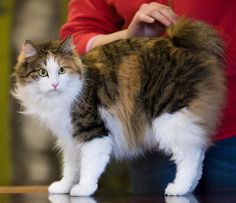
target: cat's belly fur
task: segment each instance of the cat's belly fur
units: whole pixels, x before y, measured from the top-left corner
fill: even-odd
[[[107,128],[109,129],[110,135],[112,137],[113,145],[113,154],[117,159],[130,158],[137,156],[143,153],[145,149],[150,149],[157,145],[156,144],[153,134],[152,128],[151,127],[147,127],[142,145],[138,145],[134,148],[129,146],[128,141],[129,143],[129,141],[125,135],[120,121],[117,117],[116,115],[113,115],[108,111],[103,108],[99,108],[99,112]]]

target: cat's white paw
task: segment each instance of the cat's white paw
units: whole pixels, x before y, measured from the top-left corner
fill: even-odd
[[[175,195],[175,196],[179,195],[183,195],[191,192],[190,187],[183,186],[185,185],[183,184],[169,183],[165,190],[165,195]]]
[[[51,184],[48,189],[49,193],[60,194],[64,194],[69,193],[73,185],[71,182],[69,182],[61,180],[62,181],[57,181]]]
[[[97,189],[98,185],[97,184],[93,184],[87,185],[86,185],[79,184],[75,185],[72,189],[70,193],[71,196],[89,196],[93,194]]]

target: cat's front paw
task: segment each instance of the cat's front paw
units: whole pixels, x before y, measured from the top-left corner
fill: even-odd
[[[165,190],[165,195],[175,195],[175,196],[179,195],[183,195],[191,192],[190,189],[190,187],[185,187],[183,184],[169,183],[166,189]]]
[[[97,189],[98,185],[97,184],[93,184],[87,185],[86,185],[79,184],[75,185],[72,189],[70,193],[71,196],[89,196],[93,194]]]
[[[49,193],[59,194],[63,194],[70,193],[70,191],[73,185],[71,182],[69,182],[61,180],[62,181],[57,181],[51,184],[48,189]]]

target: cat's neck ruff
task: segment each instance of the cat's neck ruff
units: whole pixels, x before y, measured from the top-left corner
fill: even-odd
[[[72,140],[67,138],[71,136],[73,130],[71,122],[71,107],[79,98],[81,92],[83,87],[83,81],[80,80],[78,75],[78,78],[74,78],[70,83],[70,88],[63,92],[54,93],[52,92],[48,94],[38,94],[37,90],[32,85],[22,86],[18,86],[15,95],[18,99],[22,101],[22,105],[26,108],[22,113],[35,117],[46,127],[51,130],[56,137],[60,138],[68,142]]]
[[[18,86],[14,94],[18,99],[22,101],[22,105],[26,108],[25,109],[22,113],[29,115],[38,116],[42,114],[48,113],[52,113],[58,111],[64,111],[62,110],[68,111],[79,96],[82,90],[83,86],[83,81],[79,80],[79,76],[72,79],[70,83],[70,88],[69,88],[65,91],[50,92],[43,94],[44,93],[39,93],[32,83],[25,86]]]

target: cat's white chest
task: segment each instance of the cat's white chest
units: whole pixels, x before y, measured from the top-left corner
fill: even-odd
[[[77,99],[77,94],[81,91],[82,87],[82,82],[76,77],[72,77],[70,82],[68,85],[67,90],[60,90],[57,92],[49,92],[45,94],[40,93],[37,86],[34,84],[30,84],[26,86],[20,86],[17,88],[16,95],[17,98],[22,101],[23,106],[25,107],[25,111],[22,113],[38,118],[41,123],[47,128],[52,131],[55,136],[59,138],[65,138],[72,137],[73,133],[73,129],[71,121],[71,109],[74,103]]]
[[[53,134],[59,138],[68,137],[68,136],[72,136],[72,128],[70,111],[70,107],[63,107],[59,108],[52,109],[49,111],[44,111],[43,114],[39,115],[40,118],[44,123],[53,133]]]

